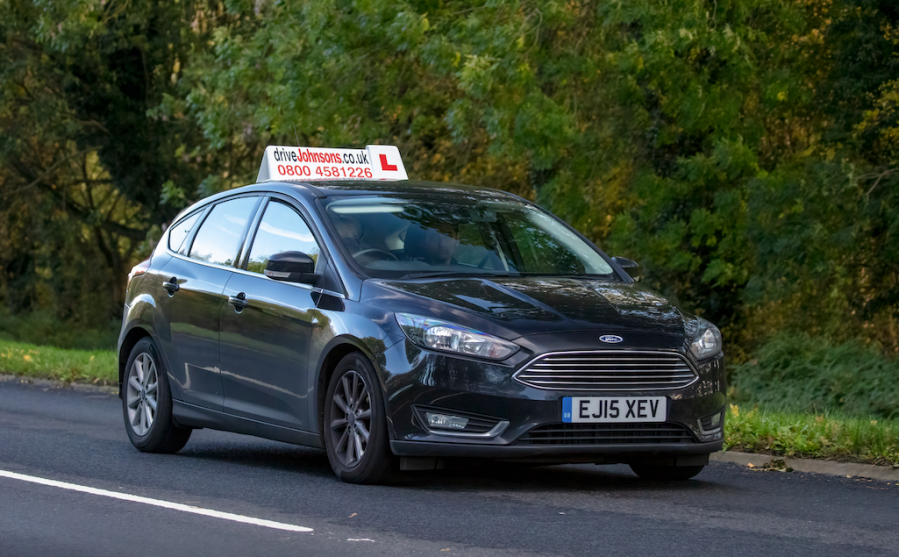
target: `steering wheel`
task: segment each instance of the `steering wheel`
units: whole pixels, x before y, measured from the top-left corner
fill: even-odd
[[[370,248],[368,249],[362,250],[353,254],[353,257],[356,258],[363,256],[369,255],[374,253],[385,256],[391,260],[398,261],[398,258],[392,253],[388,251],[376,248]]]

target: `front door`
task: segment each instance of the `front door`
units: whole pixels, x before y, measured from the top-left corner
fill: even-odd
[[[314,427],[308,423],[308,406],[314,403],[308,384],[308,353],[313,330],[317,325],[313,288],[306,285],[274,281],[262,274],[269,256],[286,251],[299,251],[312,257],[319,268],[319,245],[304,220],[296,210],[285,202],[271,199],[265,209],[251,243],[246,272],[234,272],[223,293],[231,300],[221,308],[221,362],[225,411],[234,415],[310,432]]]
[[[223,401],[223,391],[219,363],[220,308],[227,305],[223,291],[232,274],[232,268],[258,197],[242,197],[217,204],[203,221],[190,246],[181,248],[187,256],[174,256],[159,272],[161,293],[157,296],[165,323],[158,327],[162,351],[166,356],[174,397],[189,403],[221,411]]]

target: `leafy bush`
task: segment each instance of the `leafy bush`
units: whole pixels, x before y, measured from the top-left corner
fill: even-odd
[[[840,412],[847,415],[892,419],[899,418],[899,361],[882,355],[877,349],[865,346],[854,340],[835,346],[804,333],[790,335],[784,334],[776,336],[756,352],[754,359],[732,368],[731,400],[740,403],[755,403],[768,408],[805,412]]]

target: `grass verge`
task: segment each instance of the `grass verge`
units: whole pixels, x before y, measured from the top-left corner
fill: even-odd
[[[773,411],[755,408],[747,411],[745,406],[731,405],[726,425],[725,449],[801,458],[827,459],[875,464],[899,464],[899,420],[855,418],[836,413],[824,414]],[[0,373],[9,373],[20,376],[109,385],[117,385],[117,361],[115,352],[107,350],[86,351],[62,349],[0,339]]]
[[[116,385],[118,380],[118,366],[115,351],[103,350],[86,351],[64,349],[5,340],[0,339],[0,372],[29,377],[53,379],[69,382],[79,382],[108,385]]]
[[[834,413],[814,414],[810,413],[767,411],[756,407],[749,411],[731,404],[726,423],[725,449],[798,458],[824,459],[883,465],[899,465],[899,420],[889,420],[851,417]]]

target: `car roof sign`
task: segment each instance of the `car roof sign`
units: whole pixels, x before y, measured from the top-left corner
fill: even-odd
[[[370,145],[363,149],[350,149],[268,146],[265,150],[259,173],[257,177],[257,183],[276,180],[303,180],[303,181],[360,179],[365,180],[408,180],[408,178],[397,146]]]

